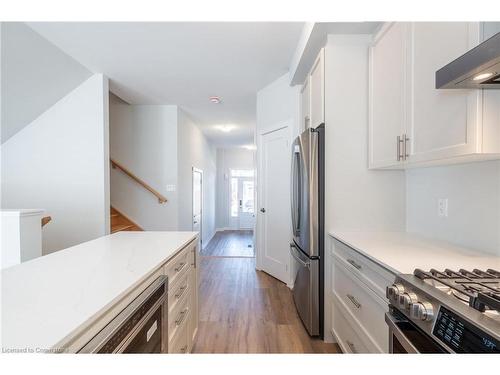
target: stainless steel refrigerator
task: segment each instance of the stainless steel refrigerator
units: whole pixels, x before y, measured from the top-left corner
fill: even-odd
[[[293,238],[290,244],[290,250],[294,260],[297,271],[293,289],[293,296],[295,305],[305,327],[311,336],[318,336],[323,337],[324,275],[324,130],[324,123],[315,129],[308,129],[298,136],[292,144],[291,201],[292,228]]]

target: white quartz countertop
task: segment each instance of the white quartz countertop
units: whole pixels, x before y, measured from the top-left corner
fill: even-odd
[[[2,309],[2,349],[17,349],[30,348],[34,350],[56,348],[85,327],[89,326],[98,317],[150,276],[163,264],[197,236],[197,232],[118,232],[5,269],[1,271]]]
[[[428,239],[417,235],[401,232],[377,232],[373,233],[363,232],[341,232],[331,231],[330,235],[372,260],[393,273],[412,274],[416,268],[427,271],[433,268],[439,270],[449,269],[456,270],[462,268],[471,270],[475,268],[484,270],[490,268],[500,270],[500,254],[496,255],[477,251],[453,245],[443,241]]]

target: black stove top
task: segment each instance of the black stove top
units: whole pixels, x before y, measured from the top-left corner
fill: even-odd
[[[461,269],[457,272],[449,269],[442,271],[431,269],[428,273],[416,268],[414,275],[429,284],[441,290],[449,295],[452,295],[480,312],[484,312],[490,310],[495,310],[500,312],[500,272],[496,270],[490,269],[483,271],[476,269],[472,271]]]

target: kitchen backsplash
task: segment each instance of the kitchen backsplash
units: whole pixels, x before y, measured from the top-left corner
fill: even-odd
[[[465,247],[500,255],[500,161],[489,161],[465,164],[427,168],[410,169],[406,171],[407,198],[407,231],[447,241]],[[441,214],[438,206],[441,199]]]

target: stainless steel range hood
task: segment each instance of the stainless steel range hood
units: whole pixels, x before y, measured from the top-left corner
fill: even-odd
[[[436,89],[456,89],[473,88],[500,89],[500,32],[493,36],[458,58],[437,71],[436,74]]]

